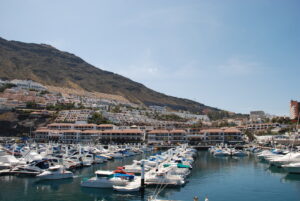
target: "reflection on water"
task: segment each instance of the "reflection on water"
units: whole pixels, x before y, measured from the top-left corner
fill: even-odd
[[[52,180],[41,180],[37,179],[33,184],[33,187],[39,189],[48,189],[54,191],[58,191],[61,186],[61,185],[70,184],[73,182],[73,178],[66,178],[68,179],[63,179],[55,181],[55,182]]]
[[[198,196],[202,201],[207,194],[210,201],[251,201],[255,200],[264,201],[281,201],[285,200],[294,201],[299,201],[300,191],[300,175],[290,174],[285,173],[282,168],[272,167],[265,163],[260,162],[251,156],[240,158],[233,158],[229,157],[217,158],[213,157],[207,152],[202,151],[198,153],[198,157],[196,161],[193,165],[192,173],[188,178],[189,182],[183,188],[167,188],[159,194],[159,198],[164,199],[168,199],[192,201],[194,196]],[[152,187],[146,189],[143,197],[140,192],[132,193],[128,193],[116,192],[111,189],[102,189],[84,188],[80,187],[80,183],[83,178],[94,176],[94,172],[99,169],[108,170],[112,170],[119,166],[130,164],[133,159],[139,160],[143,156],[137,156],[121,160],[109,161],[108,163],[96,165],[88,168],[84,168],[74,171],[75,177],[76,178],[52,181],[41,181],[35,178],[29,177],[4,176],[0,177],[0,201],[6,201],[32,200],[47,201],[54,200],[58,201],[62,200],[83,201],[138,201],[142,200],[146,201],[147,196],[152,195],[156,188]]]
[[[283,183],[284,182],[288,182],[287,183],[289,182],[298,184],[299,187],[300,185],[300,174],[288,174],[282,178]]]

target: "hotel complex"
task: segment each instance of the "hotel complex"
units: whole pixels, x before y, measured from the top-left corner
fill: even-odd
[[[102,124],[98,125],[94,124],[83,124],[61,123],[53,123],[38,129],[34,133],[34,140],[37,142],[45,142],[52,141],[66,143],[86,143],[99,142],[105,144],[141,143],[165,145],[171,145],[187,143],[195,145],[202,144],[213,144],[224,143],[235,144],[244,142],[244,136],[241,131],[235,128],[213,129],[208,129],[204,130],[198,129],[157,129],[142,127],[127,127],[125,126],[119,127],[112,124]]]

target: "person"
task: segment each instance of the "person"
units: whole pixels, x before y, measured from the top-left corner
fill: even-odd
[[[209,201],[208,197],[206,195],[205,200],[205,201]]]
[[[196,195],[194,198],[194,201],[198,201],[199,199]]]

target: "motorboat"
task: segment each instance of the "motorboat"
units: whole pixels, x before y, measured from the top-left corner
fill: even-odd
[[[81,182],[81,186],[85,187],[102,188],[112,188],[114,184],[115,185],[120,186],[125,186],[128,182],[129,180],[134,178],[134,176],[132,175],[119,174],[115,174],[111,171],[107,171],[99,170],[95,172],[96,176],[89,179],[86,179]]]
[[[91,166],[94,162],[93,155],[91,154],[87,154],[83,156],[82,159],[82,166],[87,167]]]
[[[108,155],[115,159],[120,159],[124,158],[124,157],[123,153],[119,152],[112,152],[114,153],[109,153]]]
[[[141,181],[140,177],[135,177],[133,181],[128,182],[124,187],[124,185],[120,186],[116,185],[113,185],[113,190],[121,192],[135,192],[140,190],[141,185]]]
[[[281,166],[286,164],[300,162],[300,153],[296,152],[298,153],[289,153],[281,157],[280,157],[273,159],[270,160],[270,164],[276,166],[280,167]]]
[[[248,155],[245,151],[233,149],[231,152],[232,157],[233,156],[240,157],[248,156]]]
[[[24,165],[20,165],[13,168],[11,172],[17,174],[29,175],[33,175],[35,176],[41,173],[45,170],[49,168],[49,164],[48,160],[35,160],[37,161],[32,161],[31,163]]]
[[[50,167],[46,170],[36,176],[41,180],[53,180],[60,179],[73,178],[74,175],[73,174],[71,171],[66,171],[64,166],[60,165],[55,165]]]
[[[300,162],[296,162],[298,163],[292,163],[284,165],[282,165],[282,168],[284,168],[284,170],[290,173],[295,173],[300,174]]]
[[[231,155],[230,151],[223,149],[218,149],[214,151],[213,154],[214,156],[219,157],[230,156]]]
[[[133,160],[133,164],[129,165],[125,165],[124,167],[124,171],[131,173],[134,173],[136,175],[140,175],[141,173],[141,161]],[[151,169],[147,166],[145,166],[145,171],[149,171],[147,170]]]
[[[94,163],[99,164],[104,162],[108,160],[106,158],[101,156],[102,155],[95,155],[94,162]]]
[[[0,169],[8,169],[13,167],[17,165],[21,165],[26,163],[25,162],[18,160],[15,156],[11,155],[4,155],[0,156]]]
[[[166,169],[160,170],[160,171],[156,169],[155,171],[152,170],[146,173],[145,176],[145,184],[150,185],[158,185],[156,184],[168,185],[181,186],[185,184],[184,178],[182,176],[176,175],[171,175]]]

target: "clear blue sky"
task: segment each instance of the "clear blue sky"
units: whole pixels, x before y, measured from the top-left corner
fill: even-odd
[[[120,74],[142,83],[150,88],[170,95],[192,99],[202,103],[231,111],[246,113],[252,110],[263,110],[271,114],[288,115],[290,99],[300,99],[299,81],[300,69],[300,1],[296,0],[211,0],[207,1],[195,0],[108,0],[104,1],[96,0],[83,1],[79,0],[0,0],[0,37],[10,40],[51,44],[59,49],[73,53],[100,68]]]

